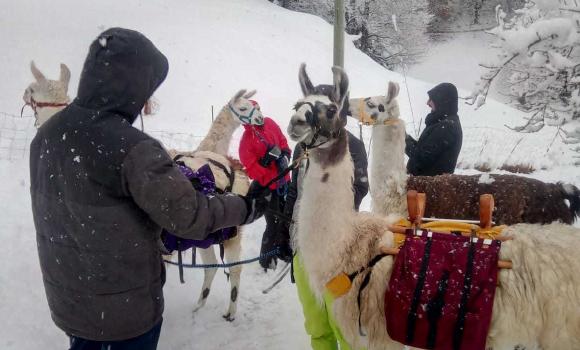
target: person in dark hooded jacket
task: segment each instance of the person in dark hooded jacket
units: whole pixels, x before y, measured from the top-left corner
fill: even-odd
[[[432,110],[425,119],[426,127],[421,134],[419,140],[415,140],[407,134],[405,151],[409,159],[407,166],[408,173],[415,176],[432,176],[444,174],[453,174],[462,145],[462,129],[458,114],[458,93],[456,87],[450,83],[441,83],[428,92],[429,99],[427,103]]]
[[[164,55],[142,34],[127,29],[113,28],[104,32],[92,43],[81,74],[77,97],[70,105],[42,125],[31,144],[30,167],[32,207],[37,236],[37,244],[46,295],[53,322],[70,337],[71,349],[156,349],[161,326],[164,303],[162,289],[165,279],[165,271],[158,244],[162,227],[184,238],[203,239],[210,233],[219,229],[251,222],[260,216],[265,205],[262,200],[234,195],[217,195],[210,198],[195,190],[186,177],[182,175],[160,143],[132,126],[144,105],[168,74],[168,62]]]

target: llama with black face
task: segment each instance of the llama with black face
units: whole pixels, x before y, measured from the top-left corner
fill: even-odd
[[[356,213],[352,207],[353,196],[351,186],[353,169],[344,135],[345,118],[339,113],[348,91],[348,79],[342,69],[334,67],[334,92],[326,96],[312,85],[302,65],[299,80],[305,97],[298,102],[296,112],[292,118],[288,130],[293,139],[311,144],[309,169],[306,173],[298,216],[297,243],[312,290],[321,302],[327,283],[341,273],[351,274],[365,266],[385,248],[394,248],[394,234],[387,228],[397,218],[360,213]],[[580,268],[580,259],[577,253],[580,248],[580,229],[559,223],[547,225],[520,224],[507,227],[501,235],[511,238],[501,244],[500,259],[512,261],[512,269],[500,270],[491,324],[486,343],[486,349],[509,350],[518,348],[554,350],[580,348],[580,277],[577,272]],[[348,292],[334,301],[334,314],[343,335],[353,348],[382,349],[403,349],[403,345],[392,340],[387,334],[384,310],[385,295],[393,265],[393,256],[386,256],[373,266],[368,285],[360,294],[360,309],[357,300],[363,277],[361,273],[355,278]],[[362,332],[359,332],[359,315]],[[337,113],[326,113],[335,109]]]
[[[345,127],[346,115],[340,113],[348,95],[348,77],[340,67],[332,67],[334,82],[331,90],[312,85],[303,64],[300,69],[299,79],[304,97],[296,103],[296,113],[292,116],[288,130],[292,139],[310,146],[309,155],[310,163],[303,181],[301,198],[297,216],[298,220],[296,243],[314,293],[321,302],[326,283],[342,271],[355,271],[379,254],[381,245],[392,244],[392,235],[387,228],[391,220],[355,212],[353,208],[353,192],[352,188],[353,166],[349,151]],[[346,340],[355,348],[366,347],[370,349],[402,349],[401,345],[389,340],[385,331],[374,326],[385,323],[383,314],[379,311],[383,304],[378,295],[384,295],[386,285],[384,278],[388,278],[392,258],[387,257],[374,267],[378,277],[372,278],[363,296],[361,321],[370,337],[358,337],[358,308],[356,302],[356,292],[361,282],[360,278],[355,279],[351,292],[334,301],[334,311]]]

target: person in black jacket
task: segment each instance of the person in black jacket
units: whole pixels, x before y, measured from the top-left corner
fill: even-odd
[[[146,102],[164,80],[168,72],[168,60],[142,33],[120,28],[112,28],[102,33],[91,45],[81,75],[76,99],[40,127],[30,146],[30,171],[32,206],[40,265],[47,299],[52,319],[70,338],[71,349],[156,349],[161,326],[164,303],[162,288],[165,281],[165,269],[158,243],[163,227],[181,238],[203,239],[216,230],[251,222],[261,215],[265,207],[265,200],[228,194],[208,197],[194,189],[188,179],[182,174],[159,142],[132,126]]]
[[[427,103],[432,110],[425,119],[426,127],[417,141],[407,134],[405,151],[409,159],[407,166],[408,173],[415,176],[431,176],[454,173],[455,168],[462,144],[462,129],[458,114],[458,93],[456,87],[450,83],[441,83],[428,92],[429,98]]]

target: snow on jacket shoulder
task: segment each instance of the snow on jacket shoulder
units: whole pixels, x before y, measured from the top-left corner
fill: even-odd
[[[276,146],[290,158],[291,152],[286,139],[276,122],[270,118],[266,117],[262,126],[250,125],[244,125],[245,129],[240,142],[239,151],[239,157],[241,162],[244,166],[250,178],[256,180],[263,186],[265,185],[279,174],[280,170],[275,162],[270,163],[268,167],[264,167],[260,164],[260,160],[267,152],[269,147]],[[270,186],[271,189],[276,189],[279,184],[275,183]],[[290,179],[290,174],[285,177],[288,182]]]

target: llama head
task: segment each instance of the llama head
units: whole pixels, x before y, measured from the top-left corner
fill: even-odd
[[[240,123],[258,125],[263,125],[263,115],[258,104],[250,99],[256,92],[256,90],[249,91],[242,89],[236,93],[236,94],[228,103],[228,108],[231,113],[232,119],[239,125]]]
[[[311,82],[306,72],[304,63],[300,66],[299,77],[299,81],[304,97],[297,102],[294,108],[295,112],[291,119],[287,130],[292,140],[303,143],[310,146],[319,146],[328,142],[340,135],[346,124],[346,109],[343,108],[348,98],[348,94],[349,82],[346,74],[342,68],[336,66],[332,68],[334,85],[322,85],[314,86]]]
[[[397,97],[399,93],[399,84],[395,82],[389,81],[386,96],[376,96],[364,98],[356,98],[350,99],[350,106],[349,111],[351,115],[360,121],[365,124],[384,124],[390,122],[388,121],[397,120],[400,116],[399,106],[398,104]]]
[[[23,98],[26,104],[32,106],[36,103],[46,103],[65,104],[69,102],[69,98],[67,95],[68,87],[70,79],[70,71],[66,65],[61,63],[60,68],[60,76],[59,80],[49,80],[44,75],[35,65],[33,61],[31,63],[31,71],[36,81],[30,84],[25,91]]]

